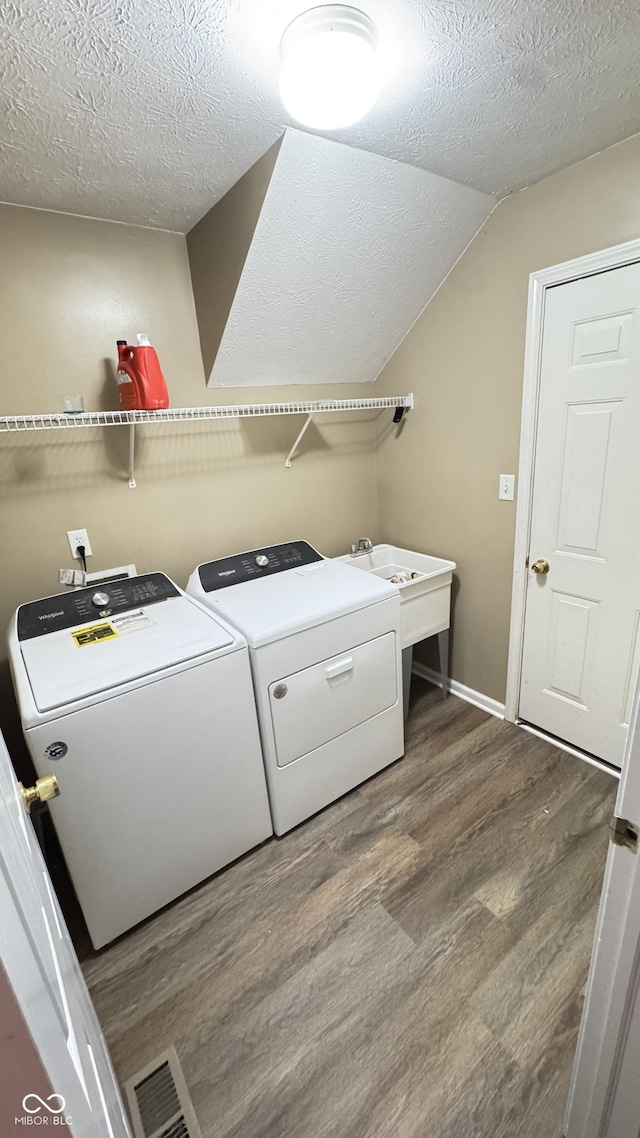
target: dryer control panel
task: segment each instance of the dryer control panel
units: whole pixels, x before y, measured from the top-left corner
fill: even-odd
[[[229,586],[264,577],[324,560],[320,553],[303,540],[245,552],[201,565],[198,570],[201,584],[205,592],[213,592]]]
[[[95,586],[30,602],[21,606],[18,610],[17,623],[18,639],[22,641],[86,623],[96,617],[104,617],[141,607],[145,607],[181,595],[175,585],[162,573],[151,573],[111,582],[107,585]]]

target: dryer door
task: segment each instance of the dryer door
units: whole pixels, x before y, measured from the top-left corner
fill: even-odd
[[[272,683],[268,688],[278,767],[283,767],[393,706],[398,700],[396,633],[390,632]]]

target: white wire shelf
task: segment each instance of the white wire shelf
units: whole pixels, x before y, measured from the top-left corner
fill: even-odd
[[[0,416],[0,433],[18,433],[119,426],[129,426],[129,487],[136,488],[134,472],[136,426],[172,423],[214,421],[258,417],[303,414],[307,417],[285,461],[286,468],[290,468],[297,449],[314,416],[318,414],[394,409],[394,421],[399,422],[405,411],[413,408],[413,393],[401,396],[390,396],[336,400],[313,400],[272,403],[159,409],[151,411],[107,411],[9,416]]]
[[[408,395],[336,400],[315,400],[274,403],[176,408],[171,408],[151,411],[107,411],[83,412],[78,414],[58,413],[9,416],[0,416],[0,433],[91,428],[96,427],[148,425],[155,424],[189,422],[300,414],[311,415],[340,412],[367,411],[402,408],[409,409],[413,407],[413,394]]]

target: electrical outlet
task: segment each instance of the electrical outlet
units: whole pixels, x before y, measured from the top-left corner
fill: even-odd
[[[72,531],[67,531],[67,535],[72,555],[74,558],[79,559],[79,555],[77,551],[80,545],[84,546],[86,557],[91,556],[92,552],[87,530],[85,529],[77,529]]]
[[[513,501],[515,492],[515,475],[511,474],[501,474],[499,480],[499,500]]]

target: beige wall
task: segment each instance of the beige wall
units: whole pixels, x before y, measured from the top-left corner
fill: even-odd
[[[453,559],[458,563],[453,639],[453,675],[459,681],[502,701],[505,696],[515,505],[497,500],[499,473],[517,472],[528,277],[532,271],[640,236],[640,135],[624,142],[506,199],[495,211],[387,365],[376,385],[379,393],[413,390],[418,404],[402,427],[401,441],[389,435],[378,450],[380,529],[383,539]]]
[[[199,560],[302,535],[329,554],[343,552],[358,535],[377,532],[377,505],[371,417],[354,422],[334,417],[309,430],[293,468],[286,471],[283,460],[300,426],[300,417],[142,429],[138,452],[138,490],[127,488],[127,429],[112,428],[34,435],[0,435],[0,628],[4,629],[18,603],[59,591],[58,569],[71,563],[65,531],[86,525],[93,547],[92,570],[134,561],[140,571],[163,568],[182,585]],[[136,332],[147,331],[158,352],[174,406],[237,402],[237,393],[206,390],[184,236],[11,206],[0,206],[0,414],[58,411],[63,393],[83,393],[86,409],[117,407],[113,365],[116,338],[134,339]],[[0,722],[22,773],[20,739],[5,661],[0,663]],[[283,399],[282,389],[243,390],[244,402]],[[286,388],[286,399],[326,397],[326,389]],[[363,394],[361,384],[340,394]]]
[[[250,168],[188,234],[187,244],[205,376],[209,378],[230,311],[282,141],[281,138]]]

